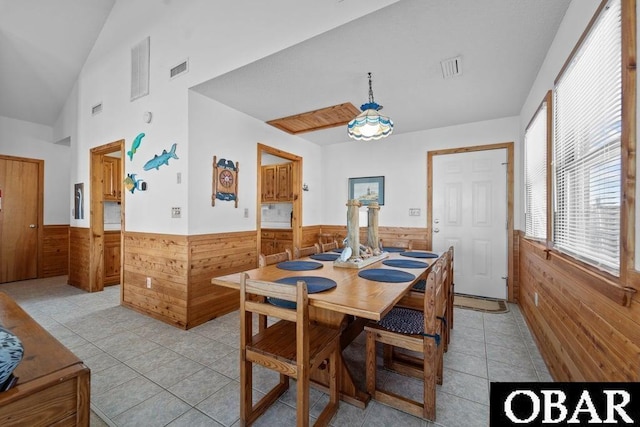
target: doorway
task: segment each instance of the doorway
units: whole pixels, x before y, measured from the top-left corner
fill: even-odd
[[[256,209],[257,249],[258,256],[268,246],[272,245],[272,252],[281,252],[290,247],[293,254],[293,248],[299,247],[302,239],[302,202],[300,194],[302,186],[302,158],[296,155],[258,143],[257,168],[257,205]],[[263,223],[275,228],[275,233],[265,232],[265,239],[263,243]],[[291,241],[287,240],[289,229],[291,233]],[[266,222],[263,220],[275,220]]]
[[[123,237],[124,229],[124,208],[125,202],[122,190],[122,184],[124,172],[124,140],[120,140],[91,149],[90,174],[90,189],[91,201],[90,205],[89,280],[89,292],[103,291],[105,284],[116,284],[122,282],[122,257],[124,241]],[[105,231],[105,224],[111,223],[105,222],[105,218],[114,223],[118,227],[107,227]],[[112,204],[119,208],[115,214],[110,209]],[[117,217],[110,220],[113,215]]]
[[[510,279],[513,275],[513,143],[508,143],[428,152],[428,231],[433,251],[441,251],[453,245],[454,251],[456,292],[487,297],[513,300],[513,287]]]
[[[42,265],[44,165],[43,160],[6,156],[0,156],[0,283],[31,279],[41,276]]]

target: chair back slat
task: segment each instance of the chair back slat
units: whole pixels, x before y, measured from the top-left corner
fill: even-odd
[[[259,267],[263,267],[285,261],[291,260],[292,258],[291,249],[285,249],[285,251],[278,253],[266,255],[262,254],[259,255]]]
[[[318,253],[320,252],[320,248],[318,243],[314,244],[314,245],[302,248],[294,248],[294,255],[296,259],[297,259]]]
[[[338,244],[337,241],[334,240],[334,241],[328,243],[324,243],[320,245],[321,247],[321,252],[327,252],[338,248]]]

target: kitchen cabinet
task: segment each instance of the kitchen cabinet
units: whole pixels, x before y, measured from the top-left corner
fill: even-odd
[[[292,230],[273,230],[263,229],[261,232],[261,252],[266,255],[283,252],[287,249],[293,251],[293,247]]]
[[[292,163],[262,166],[261,174],[262,192],[261,196],[262,202],[284,202],[293,201],[292,170]]]
[[[104,236],[104,285],[112,285],[120,283],[120,278],[121,250],[120,246],[121,242],[120,235],[120,231],[105,231]]]
[[[109,201],[121,201],[122,180],[121,179],[121,161],[119,158],[104,156],[103,159],[103,188],[104,200]]]

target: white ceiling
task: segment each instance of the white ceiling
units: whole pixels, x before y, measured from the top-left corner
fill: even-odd
[[[395,123],[395,134],[518,115],[569,4],[569,0],[403,0],[289,48],[196,86],[195,90],[211,98],[263,121],[305,112],[350,101],[357,107],[368,100],[367,72],[373,72],[373,89],[375,101],[384,106],[382,113],[389,116]],[[346,126],[297,135],[321,145],[347,141]],[[442,76],[440,60],[462,56],[463,75],[445,80]]]
[[[263,121],[348,102],[358,107],[368,99],[367,72],[372,72],[375,101],[385,106],[383,112],[394,120],[396,134],[502,117],[518,115],[570,0],[401,0],[390,6],[197,86],[195,90]],[[0,115],[51,126],[55,122],[100,31],[116,0],[0,0]],[[322,146],[347,140],[345,128],[341,127],[298,135]],[[463,76],[445,80],[441,75],[440,60],[462,55]]]
[[[113,5],[116,0],[0,0],[0,116],[12,118],[52,126],[58,117]]]

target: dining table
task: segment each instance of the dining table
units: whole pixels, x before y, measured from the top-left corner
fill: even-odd
[[[298,280],[323,283],[331,283],[331,287],[315,292],[311,288],[308,295],[309,301],[310,318],[315,322],[341,330],[341,346],[343,351],[362,331],[367,322],[380,320],[402,299],[407,295],[419,280],[424,279],[439,255],[428,251],[408,251],[404,252],[384,252],[379,260],[361,268],[351,268],[335,266],[334,261],[313,259],[314,255],[298,260],[265,266],[242,272],[211,278],[211,284],[239,290],[240,286],[241,274],[247,273],[250,279],[275,282],[282,281],[294,284]],[[341,399],[363,409],[370,399],[369,394],[357,386],[347,365],[341,360],[340,378],[341,390]],[[316,370],[312,375],[312,381],[323,390],[328,382],[326,371]],[[313,269],[295,270],[285,269],[285,266],[294,266],[296,261],[300,263],[307,263]]]

